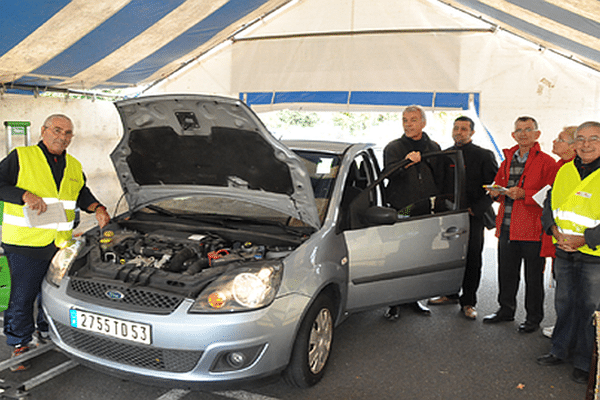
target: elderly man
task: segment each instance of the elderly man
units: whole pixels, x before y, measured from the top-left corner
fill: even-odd
[[[571,358],[574,368],[571,378],[578,383],[587,383],[594,347],[595,329],[593,325],[593,313],[600,308],[600,237],[600,153],[600,122],[585,122],[577,128],[575,138],[577,155],[573,161],[566,164],[558,171],[554,184],[545,201],[542,221],[544,230],[553,236],[556,252],[554,271],[556,281],[555,304],[557,319],[552,338],[552,346],[549,353],[536,359],[540,365],[551,366],[560,364]]]
[[[408,215],[418,215],[428,213],[430,205],[430,197],[440,193],[440,189],[443,182],[444,171],[441,163],[427,161],[421,162],[421,154],[424,154],[441,150],[440,146],[427,135],[423,130],[426,125],[426,116],[424,110],[414,105],[406,108],[403,112],[402,119],[404,132],[403,136],[389,143],[384,149],[384,167],[406,159],[413,161],[407,171],[400,171],[392,175],[386,189],[387,201],[401,213]],[[384,314],[385,318],[392,321],[398,319],[400,314],[400,305],[390,307]],[[425,315],[430,315],[430,310],[417,302],[409,304],[415,312]]]
[[[12,357],[27,352],[37,326],[38,339],[47,337],[48,326],[39,310],[36,324],[34,321],[34,302],[39,298],[42,282],[57,247],[71,240],[76,206],[90,213],[94,213],[101,228],[111,220],[105,207],[100,204],[85,185],[85,180],[80,162],[65,152],[73,137],[73,123],[66,115],[54,114],[46,119],[41,129],[42,140],[36,145],[16,148],[0,163],[0,199],[5,202],[3,220],[2,245],[8,261],[11,275],[11,293],[9,305],[4,314],[4,332],[9,346],[14,346]],[[46,221],[44,225],[32,226],[25,216],[25,209],[42,217],[51,204],[61,204],[64,211],[63,221]],[[14,371],[22,371],[29,365],[24,363],[10,368]]]
[[[551,156],[541,151],[538,140],[541,133],[535,120],[527,115],[515,120],[513,136],[518,145],[504,151],[505,159],[502,163],[495,178],[495,183],[507,189],[503,192],[496,190],[490,191],[491,197],[500,201],[499,211],[496,220],[496,235],[498,239],[498,277],[499,287],[498,302],[500,307],[494,314],[484,317],[483,323],[496,323],[513,320],[516,309],[516,298],[520,281],[521,265],[524,260],[525,278],[525,299],[526,319],[518,328],[519,333],[530,333],[536,331],[543,318],[543,302],[544,298],[543,277],[545,259],[540,256],[542,231],[541,220],[542,209],[534,199],[534,195],[547,185],[551,185],[556,171],[556,162]]]
[[[460,116],[454,122],[452,136],[455,143],[449,150],[462,150],[465,165],[466,177],[467,205],[469,209],[470,231],[466,267],[462,285],[462,296],[457,294],[430,299],[428,305],[440,305],[460,302],[463,315],[470,320],[475,320],[477,316],[475,306],[477,302],[476,293],[479,287],[482,267],[482,254],[484,242],[484,213],[491,212],[492,199],[486,193],[482,185],[492,184],[498,170],[497,162],[492,152],[476,145],[472,142],[472,138],[475,133],[473,120],[465,116]]]

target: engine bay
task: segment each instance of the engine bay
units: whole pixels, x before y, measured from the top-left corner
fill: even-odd
[[[97,229],[84,234],[85,244],[69,273],[73,277],[81,279],[99,280],[106,283],[123,284],[130,286],[151,288],[187,296],[195,296],[207,285],[226,271],[253,263],[259,263],[284,257],[295,249],[298,245],[282,245],[282,240],[257,242],[242,239],[246,237],[254,240],[257,236],[248,234],[219,234],[207,230],[201,233],[167,229],[163,226],[156,226],[152,229],[132,229],[124,224],[112,223],[101,232]],[[146,228],[148,224],[141,224]]]

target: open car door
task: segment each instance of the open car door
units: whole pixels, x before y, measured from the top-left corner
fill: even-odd
[[[465,200],[465,178],[463,156],[459,150],[423,154],[421,163],[430,158],[439,157],[438,162],[452,163],[458,167],[443,170],[454,175],[444,177],[444,192],[439,195],[419,200],[420,208],[427,204],[427,212],[417,215],[409,215],[402,210],[396,210],[386,206],[383,186],[389,176],[397,171],[404,173],[415,166],[407,167],[408,162],[402,161],[383,171],[380,176],[357,195],[348,207],[350,222],[343,232],[349,254],[349,280],[347,310],[354,311],[380,306],[404,303],[440,295],[458,293],[462,284],[465,266],[469,234],[469,218]]]

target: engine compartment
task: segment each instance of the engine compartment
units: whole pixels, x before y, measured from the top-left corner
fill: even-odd
[[[284,257],[294,250],[298,245],[282,245],[281,240],[257,243],[243,238],[253,236],[242,232],[221,234],[207,230],[200,232],[191,232],[184,230],[173,230],[160,225],[153,226],[154,229],[132,229],[124,224],[112,223],[101,232],[97,229],[84,234],[85,244],[69,273],[72,277],[130,286],[152,288],[194,298],[207,285],[226,271],[253,263],[259,263]]]
[[[137,268],[153,268],[186,275],[194,275],[207,268],[228,264],[237,261],[247,262],[253,260],[262,260],[266,255],[267,251],[265,245],[258,245],[248,241],[243,243],[239,241],[229,242],[216,234],[183,234],[171,231],[157,231],[146,234],[127,230],[115,231],[105,231],[99,241],[100,252],[102,261]]]

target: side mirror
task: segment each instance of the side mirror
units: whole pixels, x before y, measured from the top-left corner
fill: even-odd
[[[392,225],[398,221],[397,211],[393,208],[375,206],[367,209],[364,215],[370,226],[371,225]]]

